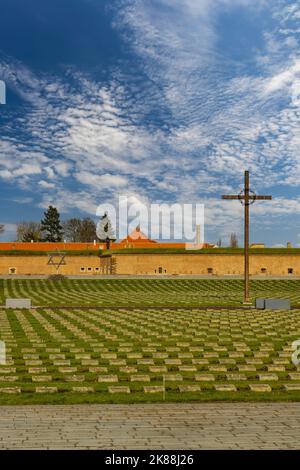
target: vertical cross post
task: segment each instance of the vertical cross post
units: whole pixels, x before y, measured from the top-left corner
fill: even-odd
[[[249,292],[249,171],[245,171],[244,180],[244,193],[245,197],[244,210],[244,304],[250,303]]]
[[[249,225],[250,227],[249,218],[249,206],[257,200],[271,200],[273,196],[259,196],[254,193],[250,188],[249,181],[249,171],[245,171],[244,176],[244,191],[237,195],[226,195],[222,196],[222,199],[231,200],[239,200],[244,206],[244,304],[250,304],[250,293],[249,270]]]

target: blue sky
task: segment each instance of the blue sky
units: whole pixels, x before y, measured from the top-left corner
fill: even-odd
[[[0,167],[1,193],[0,222],[7,225],[2,240],[14,239],[15,224],[22,220],[39,220],[45,207],[51,204],[57,205],[64,219],[70,216],[95,216],[96,207],[105,202],[115,203],[119,193],[147,203],[156,202],[205,203],[206,239],[214,242],[220,237],[226,242],[230,231],[237,231],[242,241],[242,207],[236,202],[220,201],[222,193],[240,192],[244,169],[250,169],[253,189],[260,193],[273,195],[273,201],[258,203],[252,207],[251,241],[265,242],[270,246],[290,241],[295,245],[300,244],[300,57],[299,53],[300,25],[300,3],[282,0],[113,0],[2,0],[0,16],[0,79],[7,84],[7,105],[0,105]]]

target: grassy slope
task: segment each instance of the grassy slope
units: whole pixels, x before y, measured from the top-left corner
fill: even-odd
[[[56,250],[43,251],[25,250],[0,250],[0,256],[48,256],[48,253],[55,253],[58,251]],[[60,252],[66,253],[69,256],[98,256],[103,252],[100,250],[61,250]]]
[[[99,256],[99,254],[107,255],[116,254],[185,254],[189,255],[198,254],[229,254],[227,255],[238,254],[242,255],[244,252],[243,248],[209,248],[198,250],[188,250],[184,248],[164,248],[162,247],[158,248],[152,247],[154,248],[127,248],[107,250],[61,250],[69,256]],[[269,255],[300,255],[300,248],[257,248],[253,249],[250,249],[250,254],[254,255],[258,254]],[[47,256],[49,251],[19,250],[0,250],[0,256]],[[50,250],[49,252],[56,252],[56,250]]]
[[[212,254],[216,255],[220,254],[224,255],[228,254],[229,255],[236,254],[243,255],[245,249],[241,248],[209,248],[198,250],[188,250],[184,248],[157,248],[126,248],[111,250],[103,250],[103,255],[110,254],[177,254],[185,254],[189,255],[198,254]],[[300,248],[254,248],[256,249],[249,249],[250,255],[275,255],[273,254],[282,255],[300,255]]]

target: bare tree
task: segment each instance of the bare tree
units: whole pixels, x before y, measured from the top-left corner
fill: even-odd
[[[77,218],[72,218],[63,222],[62,227],[63,225],[64,235],[66,240],[70,242],[79,242],[80,240],[80,232],[81,220]]]
[[[94,221],[90,218],[85,218],[81,220],[80,235],[80,241],[83,242],[92,242],[97,239],[96,229],[96,225]]]
[[[237,236],[235,232],[233,232],[232,234],[231,232],[230,239],[230,247],[233,248],[237,248],[238,246],[238,240]]]
[[[217,242],[217,246],[220,247],[222,246],[222,240],[220,237]]]
[[[34,242],[41,241],[42,238],[41,227],[40,223],[32,221],[24,221],[17,224],[17,241],[26,242],[31,242],[31,240],[36,241]]]
[[[63,227],[66,240],[73,242],[92,242],[97,239],[96,230],[96,225],[94,221],[90,218],[81,219],[79,218],[73,218],[67,220],[63,223]]]
[[[0,224],[0,235],[2,235],[5,231],[5,225],[4,224]]]

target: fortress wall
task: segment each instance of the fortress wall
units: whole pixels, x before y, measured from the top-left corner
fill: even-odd
[[[243,256],[237,255],[225,255],[227,256],[208,254],[210,255],[194,254],[151,254],[147,255],[141,254],[116,254],[116,272],[119,274],[172,274],[208,274],[208,269],[211,268],[214,274],[227,274],[231,273],[238,274],[243,272]],[[162,268],[162,273],[159,273],[159,268]]]
[[[56,267],[54,266],[47,265],[48,261],[48,256],[0,256],[0,274],[5,275],[10,273],[9,268],[15,268],[16,270],[15,274],[26,275],[50,275],[56,273]],[[66,265],[60,267],[58,273],[66,275],[91,274],[100,274],[95,269],[96,267],[99,271],[100,263],[100,259],[96,256],[65,256]],[[81,267],[85,267],[85,272],[81,272]],[[91,271],[88,270],[89,267]]]
[[[112,258],[115,264],[115,274],[154,274],[198,274],[202,275],[213,274],[218,275],[243,274],[244,264],[243,254],[143,254],[115,254]],[[300,256],[279,254],[261,255],[250,255],[250,274],[288,275],[288,268],[294,269],[291,275],[300,275]],[[48,275],[56,273],[55,266],[48,266],[48,256],[12,256],[0,256],[0,274],[5,275],[10,274],[10,268],[15,268],[15,274],[28,275]],[[66,265],[59,268],[59,273],[67,275],[76,275],[81,274],[94,275],[101,274],[101,264],[109,262],[111,258],[100,258],[96,256],[65,256]],[[162,272],[158,272],[160,267]],[[262,269],[267,270],[262,273]]]
[[[300,275],[300,255],[290,255],[278,254],[276,255],[256,255],[250,256],[250,274],[261,274],[261,269],[264,268],[266,269],[266,274],[275,275],[288,275],[288,269],[292,268],[294,275]]]
[[[205,275],[210,274],[209,270],[212,270],[212,274],[220,275],[233,274],[243,274],[244,266],[244,259],[242,254],[235,255],[200,254],[151,254],[147,255],[143,254],[114,254],[116,261],[116,270],[117,274],[159,274],[159,268],[162,268],[162,274],[198,274]],[[294,275],[300,275],[300,255],[252,255],[250,258],[250,274],[257,275],[257,274],[284,275],[288,275],[288,269],[292,267]],[[261,269],[266,269],[266,272],[262,272]]]

